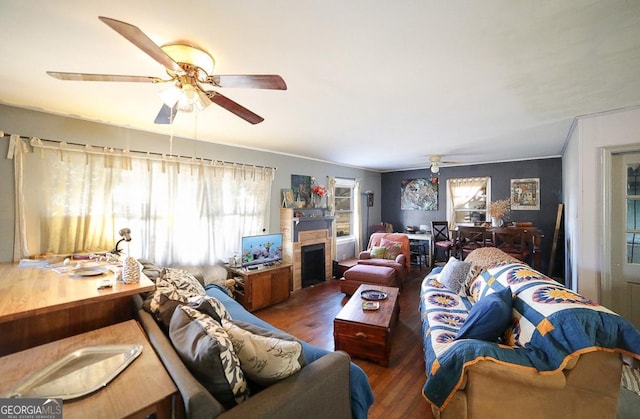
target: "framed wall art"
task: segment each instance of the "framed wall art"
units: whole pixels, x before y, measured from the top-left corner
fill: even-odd
[[[406,179],[401,181],[401,210],[438,211],[438,177],[433,177],[428,179],[423,178],[417,179]]]
[[[298,203],[298,207],[309,207],[311,203],[311,176],[292,174],[291,177],[291,187],[293,195],[293,199]],[[301,202],[303,204],[300,206]]]
[[[528,178],[526,179],[511,179],[511,189],[510,187],[511,195],[510,204],[511,210],[540,210],[540,178]]]
[[[294,198],[293,191],[290,189],[282,189],[282,207],[285,208],[293,208],[294,206]]]

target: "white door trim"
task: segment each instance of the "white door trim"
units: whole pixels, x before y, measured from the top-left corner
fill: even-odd
[[[601,223],[601,232],[603,239],[603,243],[601,251],[602,269],[600,284],[600,289],[601,305],[608,307],[612,307],[612,265],[611,244],[612,242],[610,225],[613,221],[611,218],[611,180],[612,158],[614,154],[620,154],[640,152],[640,144],[632,144],[630,145],[605,147],[601,148],[601,172],[603,189],[601,192],[603,202]]]

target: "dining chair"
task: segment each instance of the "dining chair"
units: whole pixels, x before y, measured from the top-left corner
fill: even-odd
[[[528,234],[527,230],[521,228],[507,227],[502,228],[492,228],[491,233],[493,237],[493,245],[497,248],[523,262],[529,262],[529,257],[531,254],[531,248],[526,236]]]
[[[489,246],[491,246],[491,235],[484,226],[461,226],[457,228],[456,250],[456,255],[460,260],[464,260],[469,253],[478,248]]]
[[[409,244],[410,248],[410,255],[411,265],[418,266],[421,272],[423,266],[426,268],[429,261],[428,260],[427,242],[420,240],[410,240]]]
[[[434,253],[433,257],[435,262],[441,261],[439,258],[439,251],[444,254],[445,257],[444,262],[448,261],[452,251],[455,247],[455,243],[450,236],[449,229],[447,221],[431,221],[431,239],[433,243]]]

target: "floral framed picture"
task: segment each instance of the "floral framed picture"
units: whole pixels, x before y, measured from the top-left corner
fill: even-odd
[[[401,210],[438,211],[438,177],[433,177],[429,179],[405,179],[401,181]]]
[[[526,179],[511,179],[511,197],[510,204],[511,210],[540,210],[540,178],[528,178]]]
[[[292,174],[291,177],[291,187],[293,195],[293,199],[300,203],[304,203],[301,207],[309,207],[311,203],[311,176]]]

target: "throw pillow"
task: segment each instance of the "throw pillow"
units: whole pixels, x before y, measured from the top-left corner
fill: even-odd
[[[204,296],[199,296],[193,297],[188,300],[188,305],[193,308],[204,314],[208,315],[218,322],[221,322],[222,319],[232,319],[226,308],[220,301],[215,298],[208,295]]]
[[[175,311],[170,323],[169,336],[176,351],[189,370],[200,383],[226,408],[230,408],[247,399],[249,395],[248,385],[244,374],[230,338],[222,326],[211,317],[188,306],[181,305]]]
[[[373,258],[377,258],[381,259],[385,258],[386,252],[387,252],[387,248],[382,246],[374,246],[370,251],[370,257]]]
[[[381,246],[386,247],[385,259],[395,260],[397,256],[402,253],[402,242],[396,242],[385,239],[381,239]]]
[[[181,269],[165,268],[156,281],[155,289],[149,299],[148,308],[151,313],[156,315],[156,318],[160,319],[162,310],[162,304],[170,300],[185,303],[190,299],[188,298],[207,295],[202,285],[193,275],[186,271]]]
[[[466,280],[468,272],[471,266],[471,263],[459,260],[454,257],[450,257],[449,261],[446,263],[439,276],[438,281],[450,290],[458,294],[463,291],[463,286]]]
[[[491,342],[495,342],[502,336],[512,320],[512,290],[508,287],[488,295],[486,295],[475,304],[470,311],[468,316],[458,332],[456,339],[478,339]]]
[[[262,386],[267,386],[298,372],[305,364],[301,343],[291,336],[277,331],[266,329],[240,321],[222,320],[222,325],[230,337],[235,351],[240,361],[241,367],[247,378]]]
[[[154,263],[148,260],[144,259],[138,259],[138,261],[142,266],[142,273],[146,275],[151,281],[155,283],[157,279],[162,274],[162,269]]]
[[[497,248],[493,247],[485,247],[473,250],[465,259],[465,261],[471,263],[471,267],[468,273],[466,281],[464,286],[466,294],[469,294],[469,288],[474,279],[488,269],[495,266],[499,263],[523,263]]]

